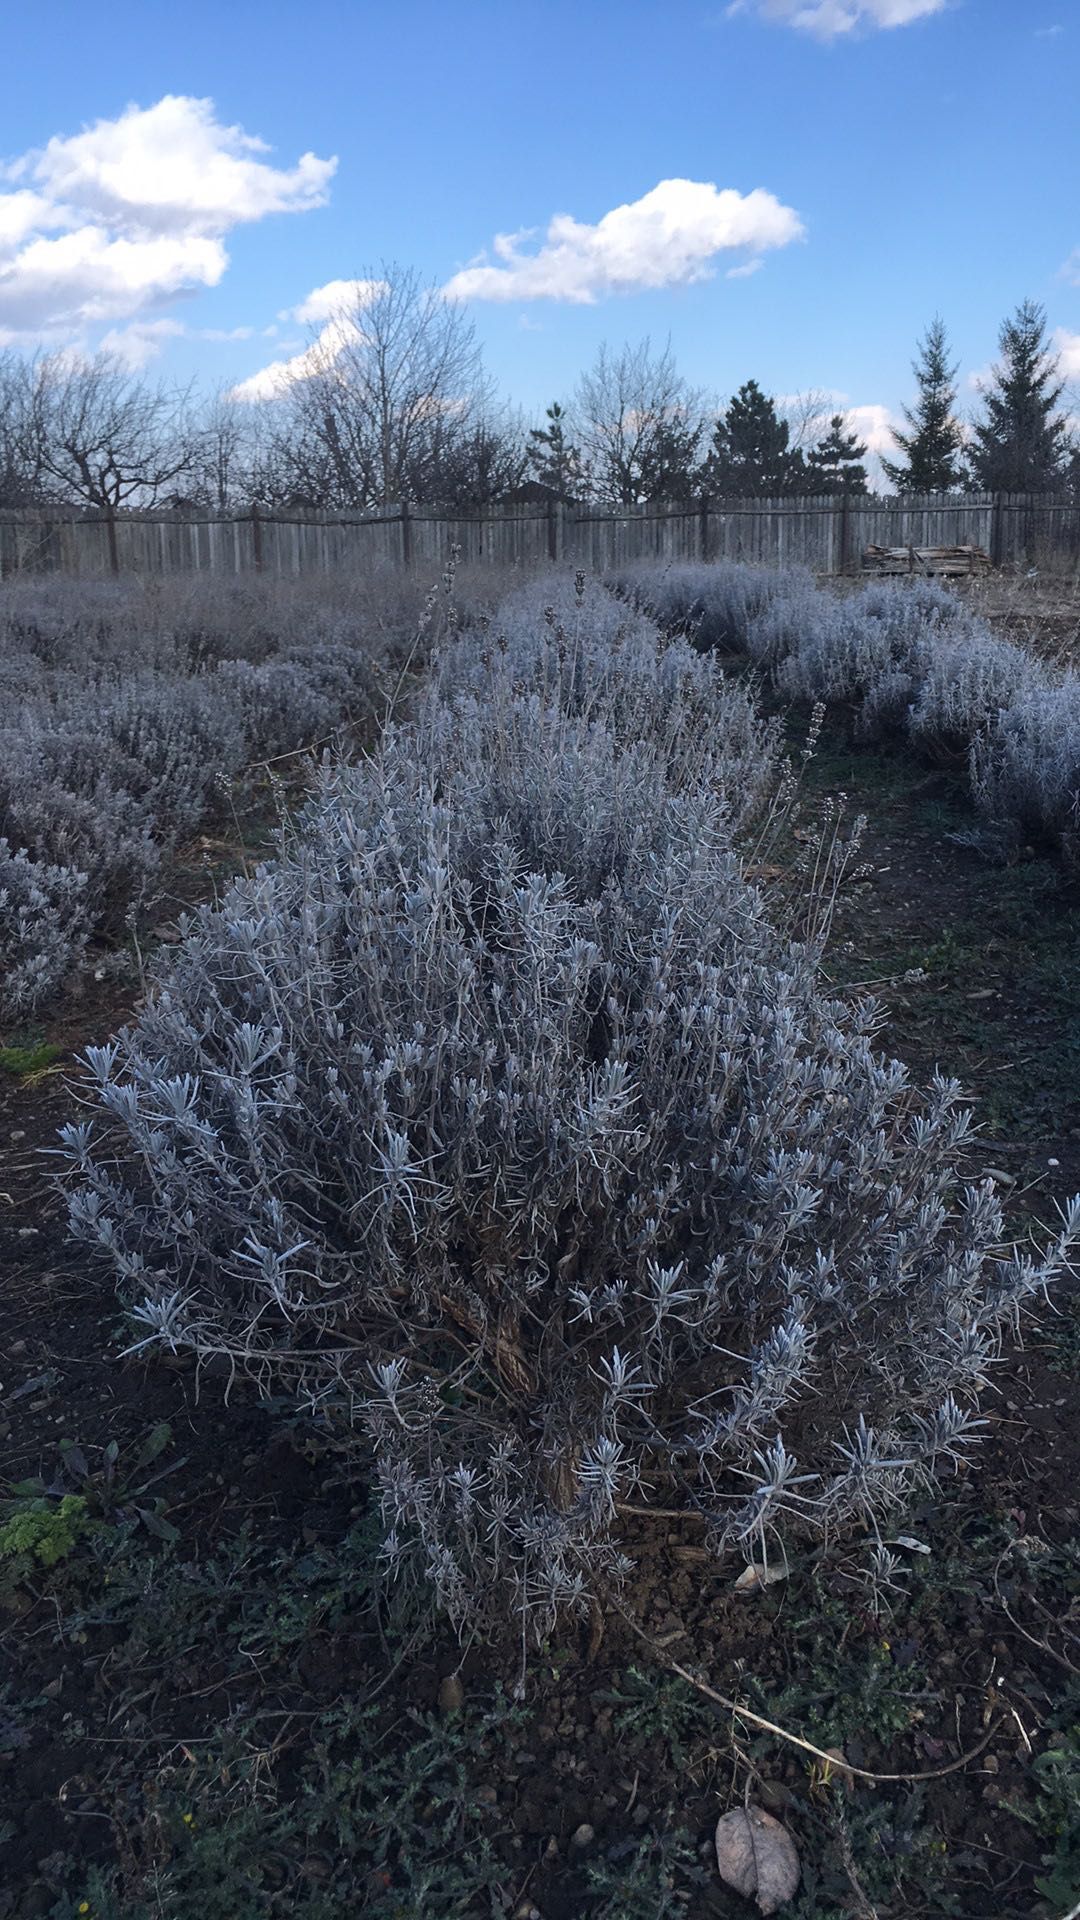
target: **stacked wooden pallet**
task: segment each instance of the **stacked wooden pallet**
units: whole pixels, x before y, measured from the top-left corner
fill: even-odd
[[[959,576],[975,574],[988,570],[991,564],[989,555],[983,549],[973,545],[926,547],[905,546],[889,547],[870,545],[863,551],[862,568],[863,572],[881,575],[917,574]]]

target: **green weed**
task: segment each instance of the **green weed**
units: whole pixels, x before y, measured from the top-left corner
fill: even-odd
[[[0,1070],[18,1078],[29,1076],[45,1070],[61,1057],[62,1049],[54,1044],[42,1041],[30,1044],[13,1044],[0,1047]]]

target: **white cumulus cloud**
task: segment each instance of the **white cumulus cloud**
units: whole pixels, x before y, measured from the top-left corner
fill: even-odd
[[[546,298],[591,305],[604,296],[694,283],[711,277],[718,254],[740,248],[754,254],[789,244],[804,234],[798,214],[760,187],[745,195],[706,182],[666,179],[636,201],[612,209],[595,224],[582,223],[569,214],[554,215],[539,246],[528,252],[529,232],[497,236],[492,247],[499,264],[472,264],[454,275],[443,290],[448,297],[500,301]]]
[[[277,213],[306,211],[325,202],[337,161],[304,153],[292,168],[276,168],[264,157],[269,150],[260,139],[218,121],[212,100],[169,94],[149,108],[130,106],[114,120],[100,120],[74,136],[58,136],[0,168],[0,175],[14,190],[0,194],[0,328],[29,337],[70,333],[94,323],[130,321],[183,294],[218,284],[229,263],[223,239],[232,227]]]
[[[891,29],[905,26],[945,10],[948,0],[736,0],[728,9],[730,15],[746,11],[749,4],[764,19],[791,26],[825,40],[837,38],[862,29]]]
[[[1058,356],[1060,374],[1066,381],[1080,381],[1080,332],[1074,332],[1059,326],[1053,333],[1053,347]]]
[[[207,342],[222,343],[245,341],[254,337],[256,330],[252,325],[238,325],[231,328],[201,328],[197,330],[196,337]]]
[[[845,421],[848,427],[856,432],[860,440],[866,443],[872,454],[889,453],[893,447],[892,426],[899,423],[889,406],[879,403],[868,403],[844,408]]]
[[[279,398],[292,386],[328,369],[346,348],[364,339],[355,316],[362,308],[387,290],[387,282],[367,279],[335,279],[311,291],[297,306],[283,311],[281,317],[312,325],[324,322],[315,338],[301,351],[271,363],[232,388],[230,398],[253,404]]]
[[[367,304],[378,294],[386,290],[386,283],[382,281],[351,279],[336,279],[312,290],[296,307],[287,310],[279,317],[289,318],[305,325],[319,325],[342,313]]]
[[[220,239],[191,234],[140,239],[111,236],[99,227],[85,226],[53,238],[33,237],[9,261],[0,260],[0,324],[27,335],[75,329],[84,325],[125,318],[198,286],[215,286],[227,267],[227,255]]]

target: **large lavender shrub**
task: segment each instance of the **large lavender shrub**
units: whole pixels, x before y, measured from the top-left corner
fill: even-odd
[[[1036,1258],[1006,1253],[992,1185],[964,1186],[957,1162],[969,1125],[955,1085],[939,1080],[923,1095],[874,1046],[875,1011],[823,992],[814,948],[782,936],[739,866],[724,782],[672,765],[663,672],[656,688],[657,731],[628,738],[581,702],[527,683],[492,702],[464,674],[363,765],[332,769],[278,859],[193,918],[136,1025],[88,1057],[92,1117],[65,1129],[73,1233],[109,1261],[129,1304],[139,1346],[184,1351],[365,1435],[374,1455],[390,1569],[424,1582],[461,1627],[518,1616],[534,1632],[619,1581],[633,1547],[634,1507],[676,1505],[698,1519],[713,1550],[757,1560],[782,1553],[785,1539],[872,1519],[963,1453],[1001,1328],[1052,1276],[1080,1227],[1075,1208],[1057,1245]]]
[[[738,653],[746,652],[748,631],[778,596],[792,601],[814,595],[813,574],[802,568],[769,569],[740,562],[717,564],[687,562],[666,566],[641,564],[611,577],[618,590],[668,628],[688,633],[700,647]]]
[[[584,576],[545,575],[504,600],[470,644],[449,646],[434,658],[431,699],[446,704],[467,692],[494,715],[514,696],[527,691],[565,715],[594,722],[609,731],[618,745],[645,739],[662,756],[670,779],[677,785],[710,782],[723,795],[735,830],[758,819],[775,791],[779,766],[779,727],[762,719],[748,690],[724,675],[716,656],[702,655],[682,637],[667,638],[655,622]]]
[[[90,920],[86,902],[86,875],[70,868],[50,866],[31,860],[23,849],[13,853],[6,840],[0,837],[0,976],[5,1004],[16,1020],[31,1011],[43,996],[51,992],[78,963],[88,936]]]
[[[1058,680],[1035,675],[973,743],[971,754],[972,782],[977,805],[1002,849],[1015,852],[1020,836],[1055,840],[1073,867],[1080,863],[1080,678],[1072,673]]]
[[[367,721],[385,711],[411,654],[492,598],[495,580],[458,579],[454,605],[425,594],[421,582],[390,575],[311,582],[149,581],[14,581],[0,589],[0,834],[37,866],[79,872],[86,878],[80,911],[83,933],[115,936],[159,888],[163,858],[221,808],[223,788],[250,766],[322,740],[349,720]],[[30,1011],[70,969],[40,967],[18,970],[18,1004],[0,978],[0,1018]]]
[[[768,675],[776,692],[802,704],[824,701],[849,715],[856,739],[903,739],[931,760],[970,764],[972,797],[986,827],[970,837],[989,848],[1014,848],[1026,834],[1046,839],[1074,860],[1080,787],[1080,706],[1075,675],[1064,675],[992,630],[956,596],[932,581],[876,583],[844,597],[814,586],[807,575],[794,571],[759,572],[756,592],[744,566],[637,568],[614,582],[622,593],[676,629],[695,627],[704,642],[715,631],[725,647],[737,646]]]

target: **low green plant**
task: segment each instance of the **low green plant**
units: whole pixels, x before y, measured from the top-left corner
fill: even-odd
[[[287,1912],[297,1920],[333,1920],[344,1911],[363,1912],[367,1920],[445,1920],[470,1914],[508,1920],[514,1887],[494,1844],[502,1822],[487,1782],[498,1779],[500,1761],[525,1724],[525,1710],[497,1695],[489,1703],[443,1718],[412,1712],[403,1721],[380,1705],[347,1702],[316,1718],[297,1775],[286,1789],[268,1765],[274,1751],[255,1711],[202,1751],[185,1779],[166,1770],[144,1796],[142,1837],[124,1867],[93,1870],[54,1905],[51,1920],[190,1920],[259,1920],[268,1912]],[[670,1910],[627,1908],[627,1914]]]
[[[11,1044],[0,1047],[0,1070],[16,1077],[25,1077],[42,1071],[50,1066],[61,1057],[62,1049],[54,1044],[41,1041],[29,1044]]]
[[[1056,1912],[1071,1910],[1080,1898],[1080,1679],[1072,1678],[1064,1688],[1047,1720],[1048,1744],[1030,1765],[1034,1797],[1010,1804],[1010,1810],[1037,1831],[1043,1846],[1043,1872],[1035,1886]],[[1027,1539],[1015,1542],[1013,1562],[1024,1581],[1023,1595],[1009,1594],[1014,1606],[1037,1613],[1036,1630],[1045,1635],[1052,1648],[1069,1647],[1074,1661],[1080,1617],[1080,1541],[1075,1539],[1033,1552]],[[1069,1664],[1069,1654],[1061,1652],[1063,1663]]]
[[[960,1896],[948,1887],[949,1861],[947,1845],[929,1817],[922,1788],[896,1791],[884,1797],[859,1787],[853,1800],[843,1782],[834,1775],[830,1784],[817,1787],[814,1804],[803,1802],[799,1819],[801,1880],[797,1895],[785,1913],[785,1920],[850,1920],[850,1915],[953,1915],[963,1911]]]
[[[822,1746],[841,1745],[849,1735],[870,1736],[884,1743],[913,1727],[932,1695],[926,1691],[926,1676],[916,1664],[899,1664],[886,1626],[840,1597],[821,1579],[814,1578],[804,1607],[787,1618],[785,1639],[800,1650],[799,1668],[782,1689],[767,1688],[748,1676],[750,1702],[782,1725],[792,1726]]]
[[[1052,1905],[1055,1912],[1071,1910],[1080,1898],[1080,1731],[1075,1724],[1054,1736],[1055,1742],[1032,1763],[1032,1770],[1037,1790],[1034,1808],[1015,1806],[1011,1809],[1035,1827],[1046,1845],[1043,1857],[1044,1872],[1035,1882],[1037,1890]]]
[[[681,1774],[687,1767],[692,1746],[701,1740],[715,1720],[713,1711],[699,1694],[678,1676],[657,1668],[631,1666],[626,1673],[620,1690],[608,1696],[619,1707],[614,1717],[614,1729],[621,1738],[639,1740],[662,1739],[666,1744],[673,1767]]]
[[[7,1589],[22,1585],[34,1575],[53,1568],[70,1555],[96,1524],[84,1498],[78,1495],[66,1495],[57,1502],[35,1495],[17,1495],[5,1503],[6,1519],[0,1530],[0,1578]]]
[[[47,1504],[51,1498],[63,1505],[71,1496],[65,1492],[65,1482],[78,1488],[78,1496],[92,1520],[115,1524],[133,1522],[141,1524],[156,1537],[171,1543],[179,1537],[177,1529],[164,1518],[165,1502],[160,1495],[149,1496],[154,1485],[186,1463],[180,1458],[152,1475],[146,1473],[171,1443],[171,1426],[162,1421],[126,1456],[114,1438],[100,1452],[100,1461],[93,1467],[84,1448],[69,1438],[60,1439],[61,1471],[51,1483],[38,1476],[16,1484],[13,1493]]]
[[[687,1913],[686,1888],[703,1886],[714,1876],[704,1868],[687,1831],[681,1828],[669,1832],[632,1838],[607,1850],[603,1858],[589,1863],[585,1873],[590,1899],[586,1910],[591,1920],[662,1920]]]

